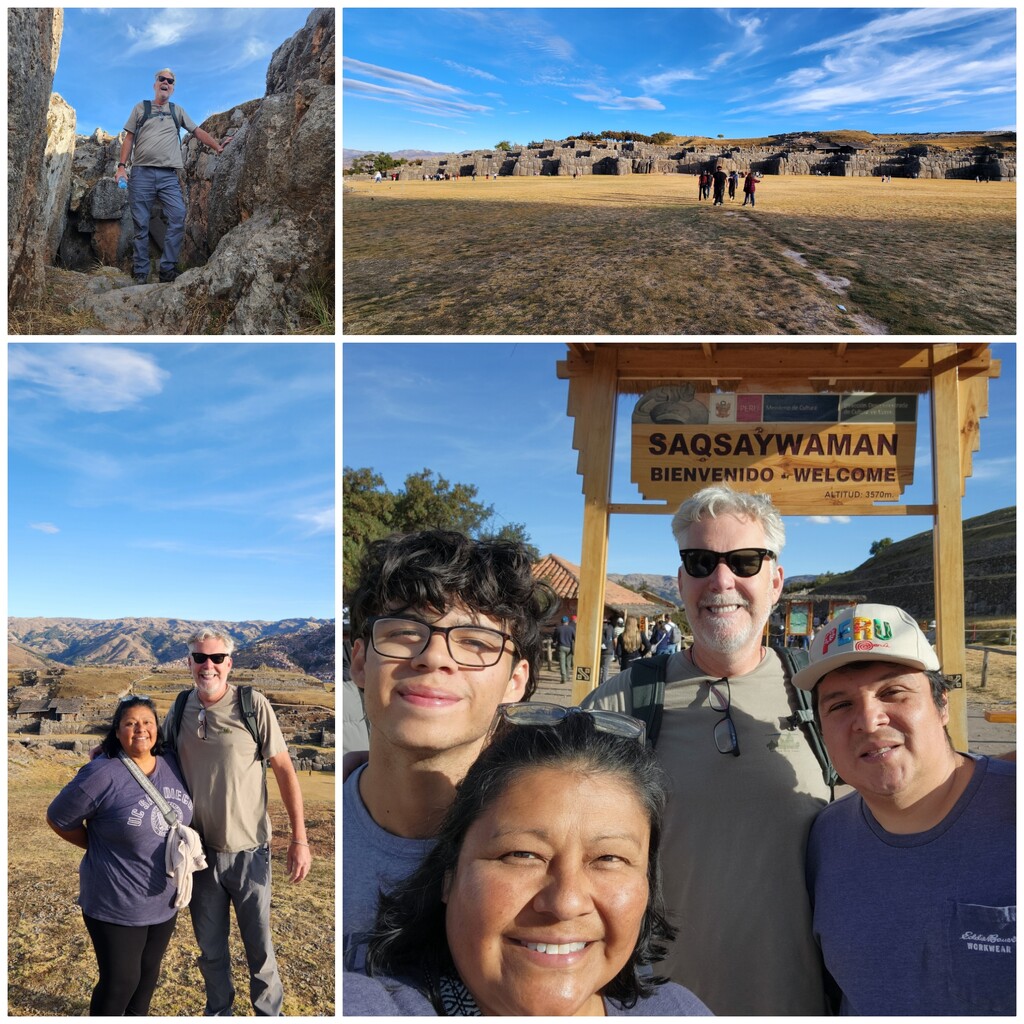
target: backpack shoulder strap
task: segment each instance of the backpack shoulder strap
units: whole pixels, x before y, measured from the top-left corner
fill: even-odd
[[[257,726],[257,719],[253,699],[253,688],[249,685],[240,685],[238,689],[240,704],[245,725],[256,744],[258,758],[264,761],[262,741]]]
[[[184,689],[177,694],[169,716],[170,724],[165,740],[175,753],[177,749],[177,738],[179,734],[185,706],[191,689]]]
[[[647,743],[651,748],[655,746],[660,728],[665,697],[665,681],[669,654],[662,654],[649,658],[638,658],[629,664],[632,705],[632,715],[645,723],[647,731]]]
[[[170,112],[174,123],[178,132],[180,141],[180,133],[184,123],[179,118],[178,109],[173,102],[169,102]]]
[[[804,733],[821,768],[823,778],[830,791],[830,799],[835,800],[835,786],[843,783],[830,760],[819,726],[814,716],[811,694],[807,691],[792,685],[791,681],[793,674],[810,663],[807,649],[784,647],[777,649],[784,671],[788,691],[792,691],[795,696],[797,710],[789,716],[788,721],[793,728],[803,726]]]

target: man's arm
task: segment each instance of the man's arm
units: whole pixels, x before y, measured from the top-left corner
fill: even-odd
[[[311,856],[305,829],[302,794],[300,785],[287,751],[282,751],[267,760],[273,771],[289,818],[292,834],[287,856],[287,867],[291,882],[299,882],[310,872]]]
[[[193,134],[201,142],[214,150],[219,154],[223,152],[225,147],[231,140],[231,136],[227,137],[223,145],[218,142],[204,130],[200,128],[196,128]]]
[[[115,179],[122,175],[127,175],[127,170],[120,164],[125,164],[131,151],[135,133],[127,132],[123,141],[119,158],[119,164],[115,172]]]

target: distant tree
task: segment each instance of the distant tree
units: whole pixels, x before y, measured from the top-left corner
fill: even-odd
[[[871,556],[875,556],[893,544],[892,538],[887,537],[874,541],[871,545],[869,550]]]
[[[475,485],[452,483],[428,469],[407,476],[401,490],[390,493],[381,477],[371,469],[345,467],[343,477],[343,588],[348,595],[357,583],[359,564],[367,544],[393,533],[403,533],[426,529],[449,529],[482,539],[506,539],[523,543],[533,559],[539,559],[540,553],[530,540],[523,523],[507,523],[497,530],[485,528],[494,515],[493,506],[480,503]]]
[[[675,136],[671,133],[663,131],[662,132],[658,132],[651,136],[651,143],[657,145],[665,145],[671,142],[674,137]]]
[[[502,140],[495,144],[494,148],[501,151],[508,152],[510,151],[512,147],[510,142],[506,140]]]
[[[717,138],[722,139],[720,138],[724,138],[724,134],[722,133],[718,133]]]

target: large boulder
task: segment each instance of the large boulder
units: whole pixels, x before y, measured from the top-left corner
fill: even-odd
[[[63,27],[62,9],[42,8],[8,8],[8,300],[13,305],[33,299],[42,291],[49,239],[47,216],[53,207],[47,201],[47,172],[45,156],[48,142],[47,131],[53,77],[56,69]]]
[[[46,227],[46,242],[45,259],[47,264],[52,264],[56,256],[65,227],[67,216],[67,201],[70,190],[75,143],[76,112],[58,93],[51,93],[47,118],[47,134],[44,162],[45,185],[43,211]]]

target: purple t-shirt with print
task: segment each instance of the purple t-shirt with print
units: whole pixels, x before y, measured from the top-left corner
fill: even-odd
[[[62,830],[71,830],[85,823],[88,835],[88,848],[80,864],[80,894],[77,902],[88,916],[110,923],[129,926],[153,925],[169,920],[176,912],[173,906],[175,887],[165,868],[165,849],[168,826],[161,812],[120,759],[101,756],[84,766],[48,807],[47,818]],[[193,806],[175,757],[169,752],[157,758],[157,767],[149,779],[168,803],[179,811],[183,825],[191,823]]]

